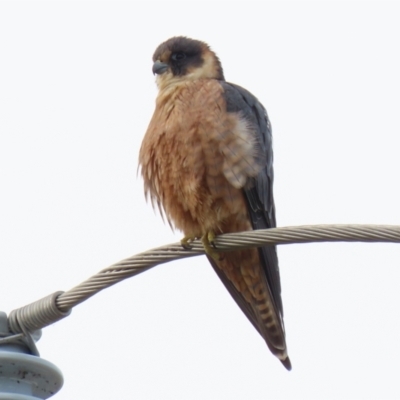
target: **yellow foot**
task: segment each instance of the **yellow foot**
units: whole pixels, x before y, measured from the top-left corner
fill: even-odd
[[[194,236],[192,236],[188,235],[190,236],[186,236],[180,240],[181,244],[184,249],[190,249],[192,248],[191,243],[196,239],[198,239]]]
[[[207,255],[213,258],[214,260],[219,261],[221,260],[222,256],[215,248],[214,243],[215,236],[214,232],[210,231],[209,231],[201,237],[201,240],[204,247],[204,249]]]

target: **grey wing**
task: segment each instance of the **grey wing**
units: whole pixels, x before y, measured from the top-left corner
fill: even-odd
[[[265,109],[255,96],[242,87],[226,82],[219,82],[223,88],[228,112],[240,112],[242,116],[248,120],[254,129],[261,156],[263,167],[259,174],[248,184],[243,189],[246,202],[253,229],[263,229],[276,227],[275,210],[273,195],[273,167],[272,134],[271,126]],[[276,246],[266,246],[259,249],[260,261],[275,305],[281,316],[283,327],[283,309],[281,297],[281,287]],[[210,260],[216,272],[232,296],[255,327],[259,331],[257,319],[253,311],[240,294],[214,263]]]

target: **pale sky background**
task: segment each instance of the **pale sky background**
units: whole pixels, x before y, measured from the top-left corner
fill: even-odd
[[[151,57],[158,44],[176,34],[207,41],[221,58],[227,80],[248,88],[266,106],[273,126],[275,163],[275,196],[278,226],[330,223],[400,224],[400,120],[400,2],[290,2],[180,3],[0,2],[0,309],[8,312],[56,291],[70,289],[103,268],[130,255],[180,240],[182,235],[171,230],[144,200],[142,182],[136,175],[139,146],[153,112],[156,93]],[[278,362],[224,288],[203,256],[166,264],[106,290],[74,309],[69,317],[45,329],[38,345],[42,357],[56,364],[64,374],[65,384],[54,400],[167,399],[399,399],[400,319],[400,244],[332,244],[280,245],[279,252],[288,347],[294,370],[287,372]]]

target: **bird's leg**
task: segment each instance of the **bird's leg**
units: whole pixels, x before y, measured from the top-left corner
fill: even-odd
[[[202,243],[206,254],[214,259],[214,260],[219,261],[221,260],[221,255],[215,248],[214,244],[214,240],[216,236],[214,232],[212,231],[207,231],[201,238]]]
[[[181,244],[184,249],[190,249],[192,248],[191,243],[198,238],[195,236],[187,235],[183,238],[180,240]]]

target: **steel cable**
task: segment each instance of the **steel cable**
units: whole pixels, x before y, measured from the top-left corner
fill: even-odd
[[[22,327],[31,331],[43,328],[69,315],[73,307],[84,301],[102,290],[130,277],[134,276],[160,264],[175,260],[204,254],[203,246],[200,240],[196,240],[191,245],[191,249],[184,249],[180,243],[173,244],[153,249],[120,261],[101,271],[67,292],[58,292],[28,305],[12,311],[9,316],[10,332],[19,333],[23,331]],[[215,246],[217,250],[224,251],[269,245],[320,242],[400,242],[400,226],[388,225],[311,225],[307,226],[284,227],[222,235],[215,238]]]

